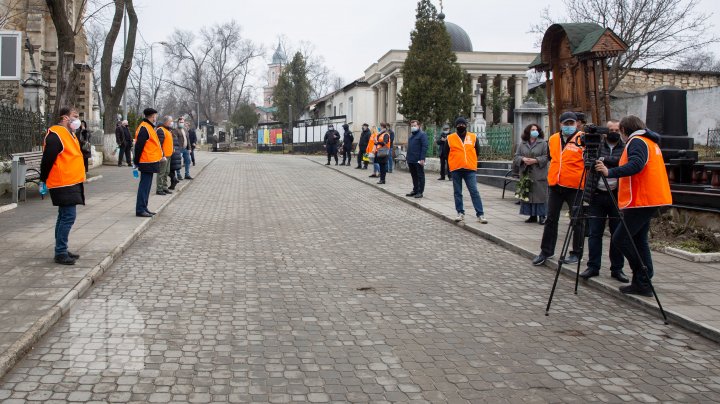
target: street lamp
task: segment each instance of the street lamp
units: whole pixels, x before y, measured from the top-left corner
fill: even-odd
[[[151,58],[151,71],[152,93],[152,106],[155,110],[156,106],[156,95],[155,88],[154,67],[153,46],[157,44],[160,44],[165,46],[169,46],[168,42],[160,41],[158,42],[154,42],[149,45],[150,46]]]

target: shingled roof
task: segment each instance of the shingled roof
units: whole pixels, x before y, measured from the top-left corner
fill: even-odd
[[[553,24],[547,30],[543,38],[541,53],[536,58],[529,66],[529,68],[541,68],[549,66],[550,60],[550,50],[551,42],[555,40],[558,35],[566,35],[570,46],[572,56],[593,56],[590,54],[597,53],[607,57],[610,54],[616,54],[624,51],[628,48],[624,41],[620,38],[611,30],[594,23],[563,23],[561,24]]]

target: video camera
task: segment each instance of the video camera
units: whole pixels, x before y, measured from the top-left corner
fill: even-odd
[[[583,135],[579,137],[576,143],[580,146],[584,148],[583,154],[583,158],[587,176],[586,177],[585,189],[583,201],[589,204],[600,180],[600,176],[596,172],[594,167],[596,162],[600,159],[601,148],[604,141],[604,136],[611,132],[609,128],[592,124],[588,124],[583,127]]]

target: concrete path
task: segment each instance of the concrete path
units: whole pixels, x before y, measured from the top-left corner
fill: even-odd
[[[325,402],[500,403],[533,402],[720,402],[720,352],[716,343],[676,326],[663,324],[654,317],[588,287],[577,297],[571,294],[565,278],[550,318],[543,315],[546,293],[552,272],[530,267],[523,257],[364,184],[299,157],[222,154],[188,189],[176,198],[77,305],[0,382],[0,400],[7,404],[39,401],[58,402],[206,403],[213,402]],[[388,179],[400,188],[399,172]]]
[[[652,252],[655,271],[653,282],[662,304],[671,321],[714,340],[720,342],[720,263],[693,263],[659,252]],[[464,205],[467,215],[465,227],[524,256],[529,259],[517,270],[530,271],[536,270],[529,261],[538,254],[542,233],[542,225],[523,223],[527,217],[518,215],[519,208],[511,192],[506,193],[506,199],[501,199],[502,189],[478,184],[488,224],[480,224],[474,221],[474,211],[466,189]],[[382,190],[410,204],[451,221],[456,215],[451,181],[439,181],[437,173],[427,173],[425,197],[420,200],[404,196],[413,189],[411,178],[407,171],[398,170],[387,175],[387,185],[376,185],[377,179],[367,177],[373,171],[357,170],[353,167],[327,166]],[[610,278],[609,260],[604,252],[601,276],[587,281],[581,279],[578,299],[583,299],[583,288],[587,285],[600,289],[628,302],[638,304],[648,312],[660,315],[654,298],[650,298],[622,295],[617,289],[620,283]],[[560,278],[558,294],[573,294],[576,266],[566,266],[563,271],[573,278]],[[567,230],[569,218],[563,215],[560,223],[556,257],[558,259],[564,236]],[[557,267],[557,260],[548,260],[547,268],[553,272]],[[325,164],[325,158],[310,158],[316,163]],[[613,299],[608,299],[607,304],[613,306],[621,303]],[[626,262],[625,272],[630,276],[631,272]],[[610,240],[607,236],[604,245],[606,249]],[[585,268],[585,260],[580,267],[582,272]],[[546,286],[548,296],[551,285]]]
[[[139,218],[134,215],[137,186],[130,167],[103,166],[91,171],[94,177],[103,177],[86,184],[86,206],[78,206],[78,217],[70,235],[70,250],[82,256],[74,266],[61,266],[54,263],[54,230],[57,213],[49,198],[41,200],[38,194],[29,194],[27,202],[21,202],[17,208],[0,214],[0,239],[3,243],[0,258],[0,376],[6,372],[70,307],[134,241],[154,219]],[[150,211],[159,212],[192,182],[183,180],[178,186],[178,192],[170,196],[156,196],[154,185],[150,200]],[[197,166],[192,168],[191,173],[200,173],[213,157],[206,153],[198,153]]]

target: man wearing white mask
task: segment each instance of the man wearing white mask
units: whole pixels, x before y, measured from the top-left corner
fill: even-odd
[[[421,130],[419,121],[415,120],[410,121],[411,134],[408,140],[407,147],[407,152],[406,159],[413,183],[413,190],[405,196],[417,198],[423,198],[425,183],[425,174],[424,172],[425,158],[428,148],[428,143],[427,134]]]

